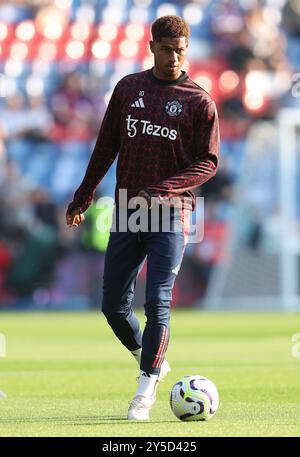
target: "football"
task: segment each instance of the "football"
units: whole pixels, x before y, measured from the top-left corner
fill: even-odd
[[[189,376],[185,376],[178,381],[173,387],[170,394],[170,405],[173,412],[177,418],[183,421],[203,421],[212,418],[215,414],[219,405],[219,398],[218,391],[214,383],[205,377],[200,375],[193,375]]]

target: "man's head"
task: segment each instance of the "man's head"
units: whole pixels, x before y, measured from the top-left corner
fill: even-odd
[[[154,55],[154,74],[159,78],[169,80],[176,80],[181,74],[181,68],[184,63],[189,40],[189,26],[181,17],[173,15],[159,17],[151,26],[152,39],[150,42],[150,48]]]

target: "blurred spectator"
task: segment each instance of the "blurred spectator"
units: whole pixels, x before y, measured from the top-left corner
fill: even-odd
[[[251,124],[251,118],[246,112],[242,102],[239,98],[233,97],[224,101],[221,106],[221,123],[220,121],[221,139],[224,140],[228,140],[232,141],[240,139],[244,140],[247,134],[249,128]]]
[[[54,117],[54,125],[50,134],[52,140],[59,144],[59,151],[53,172],[51,183],[52,192],[54,200],[58,205],[69,200],[76,185],[83,178],[83,174],[89,157],[91,153],[92,143],[98,132],[101,121],[97,115],[92,99],[88,94],[87,79],[84,74],[73,72],[65,76],[62,84],[53,95],[51,102],[51,106]]]
[[[6,106],[1,108],[0,115],[1,113],[1,127],[2,137],[6,140],[17,138],[22,136],[26,132],[27,126],[26,112],[25,101],[24,96],[19,92],[15,92],[14,94],[6,98]]]
[[[35,188],[30,194],[30,200],[34,208],[34,213],[35,219],[39,220],[45,225],[52,228],[56,231],[58,227],[58,220],[57,216],[56,207],[45,190],[46,189],[40,188]]]
[[[31,295],[36,288],[51,282],[58,253],[57,248],[57,240],[55,232],[50,226],[36,223],[34,227],[29,231],[24,231],[21,238],[17,254],[14,259],[12,267],[9,272],[8,281],[9,285],[18,297],[26,297],[31,298]]]
[[[51,102],[51,106],[54,116],[55,123],[51,135],[52,139],[59,141],[90,141],[95,135],[95,110],[92,101],[88,95],[88,93],[85,74],[73,72],[65,76],[60,88],[54,93]]]
[[[22,227],[30,229],[34,223],[34,220],[32,212],[32,206],[30,200],[30,193],[33,189],[32,184],[23,177],[16,162],[8,161],[5,166],[4,178],[0,185],[0,199],[1,207],[6,218],[1,218],[0,226],[4,227],[9,230],[10,227]]]
[[[20,170],[32,183],[36,182],[36,185],[44,184],[47,187],[47,179],[44,179],[50,171],[54,159],[48,137],[52,122],[52,117],[46,105],[43,97],[29,97],[29,105],[26,106],[24,97],[21,93],[17,92],[6,100],[6,105],[0,111],[1,118],[0,125],[0,133],[4,142],[7,152],[7,158],[17,163]],[[50,148],[46,145],[50,145]]]
[[[191,260],[197,268],[202,280],[202,296],[205,294],[212,270],[217,265],[224,259],[224,249],[228,228],[226,222],[219,217],[219,208],[217,203],[212,201],[206,201],[205,204],[204,229],[204,237],[201,243],[197,243],[191,246],[190,257]]]
[[[202,195],[206,200],[206,201],[210,201],[217,202],[221,200],[224,201],[230,201],[232,197],[233,180],[230,174],[230,170],[226,169],[226,158],[223,158],[221,161],[220,167],[216,175],[213,180],[211,180],[206,183],[201,187]]]

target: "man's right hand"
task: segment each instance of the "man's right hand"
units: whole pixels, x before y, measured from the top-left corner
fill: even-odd
[[[78,208],[71,213],[66,212],[66,222],[69,227],[78,227],[85,219],[84,214],[79,212],[81,211]]]

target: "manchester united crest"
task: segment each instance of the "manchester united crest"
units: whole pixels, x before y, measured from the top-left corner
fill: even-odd
[[[178,100],[174,100],[169,102],[168,102],[165,107],[166,112],[171,116],[177,116],[181,113],[183,108],[181,104],[180,104]]]

